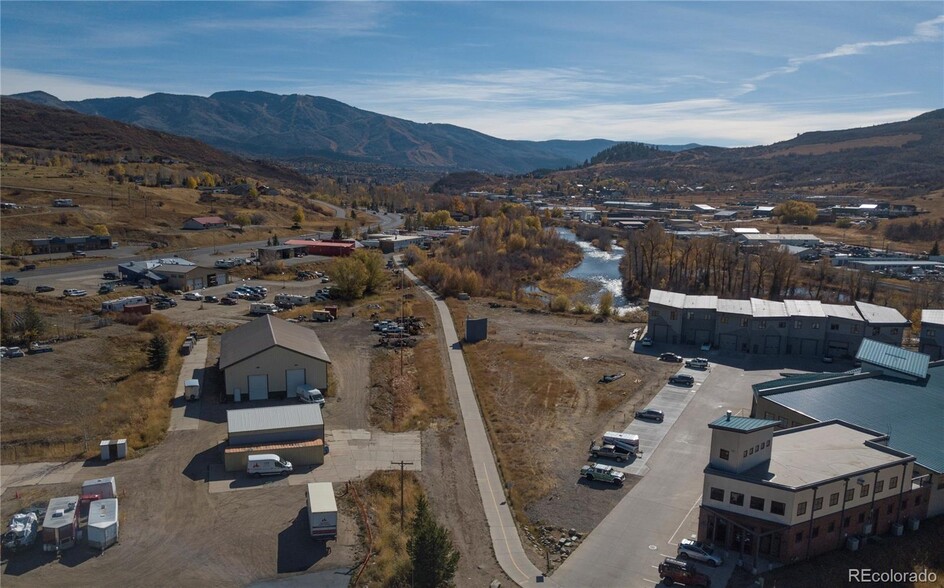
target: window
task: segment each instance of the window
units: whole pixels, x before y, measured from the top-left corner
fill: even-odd
[[[704,319],[707,320],[711,320],[712,318],[712,317],[711,313],[707,313],[704,315]]]
[[[728,322],[728,317],[726,316],[722,316],[719,321],[721,325],[722,324],[727,324]]]
[[[835,529],[835,521],[831,521],[828,525],[827,529],[827,533],[833,533]]]
[[[919,506],[921,504],[922,498],[921,496],[916,496],[915,499],[915,506]]]
[[[766,447],[769,448],[771,444],[771,440],[768,439],[766,442]]]
[[[881,331],[880,327],[873,327],[872,332],[872,336],[879,336],[881,332]]]
[[[807,509],[807,501],[802,501],[804,502],[800,502],[797,506],[797,516],[802,516],[800,515],[806,514],[805,513]]]
[[[849,502],[853,500],[854,498],[854,489],[848,489],[845,494],[844,500],[845,502]]]
[[[802,321],[800,320],[796,320],[794,323],[794,328],[797,329],[802,329]]]
[[[927,329],[926,332],[928,337],[935,337],[935,330],[933,329]]]
[[[892,504],[888,504],[886,511],[888,515],[890,515],[892,514],[894,505]]]
[[[746,458],[748,455],[748,450],[745,449],[743,453],[743,457]]]
[[[759,326],[760,329],[766,329],[767,327],[767,321],[763,320],[765,321],[760,321]]]
[[[819,533],[819,527],[817,526],[812,529],[811,536],[813,539],[817,538]]]
[[[854,334],[858,334],[859,332],[859,326],[857,325],[853,325],[851,331]]]
[[[814,321],[813,323],[812,321],[812,328],[815,330],[819,330],[820,326],[820,324],[818,321]]]
[[[686,313],[686,319],[690,320],[694,319],[694,317],[695,313],[692,311],[690,311]]]
[[[782,329],[787,327],[787,325],[786,321],[782,321],[778,322],[778,328],[780,328]]]
[[[845,517],[843,520],[843,528],[847,528],[850,526],[851,518],[849,517]]]
[[[895,476],[890,479],[889,485],[890,489],[894,489],[898,487],[898,476]]]
[[[839,324],[835,323],[831,323],[830,326],[830,330],[833,331],[838,331],[839,329]]]
[[[770,510],[771,514],[780,515],[785,515],[785,503],[772,500],[770,504]]]
[[[660,316],[661,312],[659,309],[656,309],[652,311],[653,316],[658,317]]]
[[[722,501],[723,503],[724,497],[724,490],[719,488],[712,487],[710,490],[710,499],[717,501]]]
[[[795,543],[801,543],[803,538],[803,533],[802,531],[797,533],[795,539]]]
[[[760,450],[763,446],[763,444],[759,444],[755,446],[755,451],[759,452]]]
[[[864,522],[865,518],[865,513],[860,513],[858,517],[858,523],[862,524]]]
[[[814,500],[813,505],[813,510],[814,512],[822,509],[823,499],[823,497],[818,497]]]
[[[789,427],[789,423],[787,418],[786,417],[782,417],[779,419],[781,423],[780,426],[783,428],[787,428]]]
[[[905,499],[901,501],[901,508],[903,509],[907,508],[908,504],[908,503],[907,499]]]
[[[773,413],[769,412],[765,412],[765,414],[764,418],[767,420],[773,420],[775,416]]]
[[[740,322],[740,326],[743,328],[747,328],[749,324],[749,319],[745,318],[742,318]]]
[[[884,480],[880,480],[876,482],[875,488],[875,492],[876,494],[881,493],[884,489]]]
[[[729,502],[734,505],[743,506],[744,500],[744,495],[740,493],[731,491],[730,494],[730,498]]]
[[[765,507],[765,499],[759,497],[751,496],[749,505],[751,509],[763,511]]]
[[[723,449],[720,449],[719,454],[720,459],[727,460],[729,459],[729,451],[726,449],[721,448]]]
[[[870,484],[863,484],[861,487],[860,493],[860,497],[865,497],[869,495]]]
[[[750,455],[753,455],[754,451],[754,447],[751,447],[749,450]]]
[[[676,320],[677,318],[677,311],[673,311],[675,310],[671,311],[670,312],[670,320]]]
[[[898,328],[892,328],[891,330],[891,334],[893,335],[897,335],[899,330]]]
[[[829,506],[834,506],[838,504],[839,498],[839,493],[837,492],[830,495]]]

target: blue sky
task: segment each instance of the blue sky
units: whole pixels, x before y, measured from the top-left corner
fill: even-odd
[[[848,128],[902,120],[944,106],[944,2],[931,2],[420,2],[286,2],[21,2],[6,0],[0,4],[0,93],[42,90],[64,99],[144,95],[155,92],[203,95],[237,89],[327,96],[360,108],[422,122],[451,123],[510,139],[603,138],[664,143],[695,142],[727,146],[767,144],[807,131]]]

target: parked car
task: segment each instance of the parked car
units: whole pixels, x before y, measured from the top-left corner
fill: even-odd
[[[669,383],[674,385],[685,386],[689,386],[689,387],[694,385],[694,380],[693,376],[685,374],[677,374],[669,377]]]
[[[220,304],[223,305],[237,305],[238,303],[238,297],[231,297],[227,296],[220,300]]]
[[[237,290],[236,290],[228,292],[225,296],[225,298],[236,300],[241,299],[239,298],[244,298],[246,294]]]
[[[683,358],[675,353],[670,352],[666,352],[661,354],[659,358],[660,361],[672,362],[681,363],[683,362]]]
[[[712,346],[710,342],[705,343],[701,345],[701,350],[706,352],[711,350],[711,346]]]
[[[191,291],[187,292],[183,295],[184,300],[195,301],[203,301],[203,295],[198,292]]]
[[[709,368],[709,363],[707,359],[703,358],[695,358],[690,360],[685,363],[685,366],[692,369],[696,369],[705,370]]]
[[[650,336],[646,336],[642,338],[641,342],[642,346],[651,346],[653,345],[653,341],[651,337]]]
[[[64,296],[71,297],[79,297],[86,296],[87,292],[85,290],[77,289],[65,289],[63,292]]]
[[[119,277],[117,273],[111,271],[107,271],[103,273],[103,279],[110,280],[115,280],[119,279]]]
[[[704,562],[714,567],[722,566],[724,560],[720,555],[716,554],[712,548],[701,542],[688,539],[682,539],[678,546],[678,555],[679,559],[692,559]]]
[[[582,466],[581,471],[581,476],[591,481],[596,480],[611,483],[615,485],[622,485],[625,480],[625,474],[620,470],[604,464],[594,463],[595,464]]]
[[[24,357],[24,353],[20,347],[8,347],[5,356],[9,358],[13,358]]]
[[[42,353],[53,352],[53,347],[47,344],[36,342],[30,344],[29,351],[30,354],[37,354]]]
[[[205,296],[203,300],[204,302],[209,303],[217,303],[219,302],[219,298],[211,295],[212,296]]]
[[[19,271],[28,271],[35,270],[37,266],[34,264],[25,264],[19,268]]]
[[[40,286],[36,286],[35,291],[38,293],[51,292],[55,290],[55,288],[51,286],[45,285],[38,285]]]
[[[100,294],[106,294],[110,293],[114,290],[114,286],[110,284],[104,284],[99,287],[98,292]]]
[[[664,421],[664,412],[660,410],[652,409],[644,409],[635,413],[635,418],[639,419],[655,421],[660,423]]]
[[[17,285],[19,282],[18,278],[12,277],[6,277],[2,279],[2,285],[13,286]]]
[[[86,257],[87,255],[85,251],[77,250],[72,252],[73,257]]]
[[[640,332],[640,328],[634,328],[632,332],[630,333],[629,338],[631,340],[636,340]]]
[[[673,583],[677,583],[688,586],[699,586],[705,588],[710,588],[711,582],[708,576],[698,571],[694,564],[682,561],[672,558],[666,558],[658,567],[659,576],[669,585]]]

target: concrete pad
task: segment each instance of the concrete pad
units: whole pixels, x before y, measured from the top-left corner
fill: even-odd
[[[208,350],[208,339],[197,339],[196,344],[189,355],[185,356],[178,379],[176,394],[174,399],[168,431],[197,430],[200,423],[200,400],[188,402],[184,399],[185,382],[190,379],[196,379],[200,381],[201,389],[201,398],[203,393],[203,378]]]
[[[75,476],[83,468],[83,462],[76,461],[66,463],[46,462],[23,464],[9,464],[0,466],[0,492],[7,488],[38,485],[67,483],[72,481]]]

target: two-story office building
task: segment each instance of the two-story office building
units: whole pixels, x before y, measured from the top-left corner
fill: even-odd
[[[929,355],[932,362],[944,358],[944,310],[922,310],[921,317],[921,324],[919,348],[920,352]]]
[[[698,539],[738,553],[745,558],[762,558],[784,562],[796,561],[843,547],[850,538],[902,531],[907,524],[912,528],[926,516],[928,488],[913,482],[915,457],[886,446],[888,437],[877,432],[836,420],[774,432],[779,420],[733,417],[730,412],[709,424],[712,430],[711,453],[704,475],[703,497],[699,516]]]
[[[894,309],[864,302],[856,301],[855,306],[865,321],[867,326],[865,336],[871,339],[894,345],[901,346],[904,330],[910,325],[910,321],[904,317],[901,313]]]

